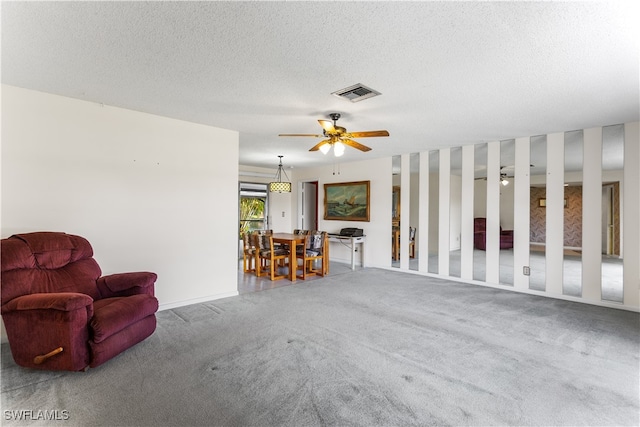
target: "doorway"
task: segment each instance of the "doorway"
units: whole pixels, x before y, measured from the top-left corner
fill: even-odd
[[[239,227],[238,231],[239,244],[238,257],[242,260],[243,244],[242,237],[244,233],[259,230],[263,230],[268,228],[267,218],[268,206],[268,185],[259,183],[239,182]]]
[[[312,181],[301,182],[299,186],[298,197],[298,214],[297,228],[305,230],[318,230],[318,180]]]
[[[619,199],[619,183],[604,184],[602,188],[602,254],[609,255],[620,255],[620,228],[619,213],[617,203]]]

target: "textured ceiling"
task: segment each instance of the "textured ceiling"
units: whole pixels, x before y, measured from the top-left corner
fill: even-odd
[[[348,148],[341,162],[564,131],[639,120],[638,2],[2,2],[2,83],[234,130],[240,133],[240,164],[274,168],[281,153],[288,168],[334,163],[334,156],[308,152],[318,138],[279,138],[278,133],[321,133],[317,121],[334,111],[342,114],[339,124],[351,131],[387,129],[391,137],[358,140],[374,149],[367,154]],[[330,93],[359,82],[381,92],[380,96],[352,104]]]

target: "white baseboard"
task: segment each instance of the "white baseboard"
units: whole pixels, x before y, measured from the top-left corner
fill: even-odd
[[[176,308],[215,300],[239,295],[239,291],[228,292],[219,294],[202,297],[191,299],[168,303],[164,303],[159,305],[158,311],[162,311]]]

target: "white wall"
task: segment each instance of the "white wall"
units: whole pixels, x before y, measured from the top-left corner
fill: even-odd
[[[292,179],[295,183],[294,190],[301,181],[318,180],[318,229],[330,232],[338,232],[341,228],[350,227],[363,228],[366,235],[365,266],[391,266],[391,223],[392,179],[391,158],[384,158],[340,164],[340,175],[333,175],[333,166],[328,166],[295,170]],[[324,183],[363,181],[370,181],[370,222],[324,220]],[[337,244],[332,244],[330,248],[330,258],[334,261],[350,263],[350,253],[348,249]],[[297,212],[293,211],[291,224],[289,226],[291,230],[296,227],[296,220]],[[297,206],[297,192],[293,191],[292,196],[291,207]]]
[[[474,218],[486,218],[487,212],[487,204],[486,200],[487,196],[487,185],[485,179],[478,179],[474,181]]]
[[[515,182],[516,178],[508,178],[509,184],[505,186],[500,185],[500,226],[505,230],[514,230],[514,190],[516,185]]]
[[[450,221],[449,225],[450,229],[450,251],[459,250],[461,247],[461,243],[460,239],[461,235],[461,216],[462,180],[461,176],[455,175],[451,175],[450,182],[451,189],[450,198]]]
[[[269,227],[275,232],[290,232],[294,229],[291,227],[291,221],[295,219],[295,215],[292,214],[292,195],[296,190],[296,186],[292,185],[292,193],[269,193]]]
[[[429,235],[428,254],[438,254],[438,246],[440,230],[439,223],[439,208],[438,197],[440,185],[439,182],[439,173],[430,173],[429,176],[429,220],[428,229]]]
[[[162,309],[237,294],[237,256],[225,242],[237,242],[237,216],[238,194],[236,185],[219,185],[238,175],[238,132],[221,129],[9,86],[2,86],[2,184],[1,233],[3,238],[16,233],[35,231],[62,231],[83,236],[89,240],[104,274],[144,270],[157,272],[156,294]]]

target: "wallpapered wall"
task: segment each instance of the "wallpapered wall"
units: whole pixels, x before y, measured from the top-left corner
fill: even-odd
[[[564,188],[565,192],[566,206],[564,212],[564,246],[573,247],[582,247],[582,186],[571,186]],[[546,237],[546,208],[539,205],[539,199],[546,199],[546,188],[536,187],[530,188],[530,216],[531,220],[530,229],[530,241],[537,243],[545,243]]]
[[[613,211],[614,233],[614,241],[613,254],[620,255],[620,245],[621,241],[620,234],[620,209],[618,208],[620,205],[620,182],[616,182],[612,184],[613,188]]]
[[[564,246],[573,247],[582,247],[582,186],[570,186],[564,188],[564,193],[567,204],[564,211]],[[531,187],[530,192],[530,241],[536,243],[545,243],[546,237],[546,208],[539,206],[539,200],[546,198],[546,188],[542,187]],[[620,216],[618,206],[620,206],[620,198],[619,183],[615,183],[613,187],[614,205],[614,254],[619,254],[620,242]]]

